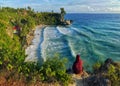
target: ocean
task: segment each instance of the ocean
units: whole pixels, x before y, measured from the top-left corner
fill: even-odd
[[[79,54],[80,54],[82,61],[83,59],[84,67],[85,69],[89,69],[95,62],[99,61],[101,62],[108,58],[112,58],[115,61],[120,61],[120,14],[77,14],[73,13],[75,14],[67,14],[65,17],[65,19],[69,19],[73,20],[73,24],[65,27],[61,26],[48,26],[44,28],[40,29],[37,27],[35,32],[35,36],[33,40],[31,45],[26,49],[26,53],[28,56],[26,59],[26,61],[30,61],[37,60],[43,61],[47,59],[48,58],[52,58],[56,53],[60,55],[61,58],[67,58],[68,60],[68,67],[72,67],[72,65],[75,60],[76,55]]]

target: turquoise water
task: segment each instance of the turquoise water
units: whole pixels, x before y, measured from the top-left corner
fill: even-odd
[[[41,58],[41,57],[45,59],[49,57],[55,56],[54,55],[55,53],[59,53],[61,56],[61,58],[68,58],[69,62],[68,61],[69,68],[72,65],[76,55],[79,54],[81,55],[81,59],[83,60],[85,68],[89,66],[90,66],[97,61],[103,61],[107,58],[111,58],[116,61],[120,61],[120,15],[118,14],[67,14],[66,17],[66,19],[71,19],[74,21],[72,25],[65,27],[56,26],[46,27],[40,30],[40,40],[42,37],[42,39],[38,45],[37,51],[37,55]]]
[[[73,45],[75,54],[80,53],[81,53],[81,57],[86,63],[90,64],[96,62],[98,60],[104,61],[107,58],[111,58],[116,61],[120,61],[120,14],[70,14],[66,16],[68,19],[72,19],[74,22],[72,26],[69,27],[74,29],[77,33],[79,37],[80,38],[75,37],[73,41],[78,40],[78,43],[75,44],[78,46]],[[79,50],[84,49],[81,51]]]

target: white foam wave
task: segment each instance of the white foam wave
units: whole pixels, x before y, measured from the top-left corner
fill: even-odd
[[[69,57],[67,58],[71,61],[69,62],[73,61],[71,60],[73,57],[74,56],[75,58],[76,54],[80,53],[79,52],[78,48],[77,51],[75,46],[77,42],[75,37],[78,35],[76,34],[75,34],[74,30],[70,28],[60,27],[47,27],[43,29],[39,29],[37,28],[34,34],[35,35],[31,45],[26,49],[26,54],[28,55],[25,61],[37,61],[41,59],[44,61],[47,59],[45,58],[49,56],[53,55],[52,56],[56,53],[58,53],[66,57]]]
[[[61,34],[57,32],[55,27],[47,27],[44,29],[44,41],[42,42],[42,44],[41,44],[41,52],[42,52],[42,57],[47,57],[48,54],[50,54],[50,51],[51,53],[56,51],[56,52],[62,48],[63,48],[63,43],[62,42],[60,42],[60,40],[58,40],[61,37]],[[57,40],[58,40],[58,41]]]
[[[37,61],[38,59],[37,54],[36,56],[36,51],[38,47],[40,40],[41,30],[43,29],[36,28],[35,32],[34,33],[34,37],[32,41],[32,44],[28,47],[26,48],[25,53],[27,56],[25,60],[26,61]]]
[[[65,35],[66,35],[70,36],[73,32],[70,28],[60,27],[58,26],[57,28],[59,32]]]
[[[61,33],[68,36],[67,41],[68,39],[68,43],[72,56],[74,56],[75,58],[76,54],[73,48],[73,45],[70,38],[69,40],[69,37],[72,37],[74,32],[73,31],[71,28],[59,27],[56,28],[59,30],[60,34]],[[73,40],[73,39],[72,38],[72,40]]]
[[[41,49],[42,57],[51,57],[55,55],[55,53],[59,53],[60,55],[61,56],[68,57],[68,58],[71,63],[72,59],[71,61],[72,57],[70,47],[69,48],[68,42],[65,36],[65,35],[58,31],[56,27],[46,27],[44,30],[44,37],[43,35],[44,39],[44,40],[41,45]]]

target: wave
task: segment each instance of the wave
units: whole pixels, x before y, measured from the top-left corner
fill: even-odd
[[[109,20],[110,21],[106,20],[104,21],[102,20],[103,21],[93,20],[92,23],[93,23],[97,25],[97,24],[102,25],[107,25],[116,26],[120,26],[120,20],[111,20],[113,19]]]
[[[94,29],[90,27],[86,26],[84,26],[80,27],[84,29],[88,31],[86,32],[92,32],[90,33],[95,34],[96,33]]]
[[[114,21],[108,21],[110,22],[106,21],[106,23],[104,20],[103,24],[112,25],[120,25],[120,22],[119,24],[120,21],[117,22],[116,21],[112,22]],[[100,23],[102,23],[101,21]]]
[[[96,42],[97,43],[105,47],[110,47],[114,49],[116,47],[114,43],[110,41],[104,40],[95,40]]]
[[[82,54],[84,52],[84,48],[80,47],[83,45],[79,46],[77,45],[81,43],[81,37],[79,35],[80,33],[73,28],[75,27],[64,28],[66,27],[57,27],[57,28],[59,31],[60,32],[64,35],[65,35],[68,42],[68,44],[70,48],[72,56],[74,56],[74,57],[78,54]],[[76,27],[76,29],[77,29],[77,28]]]
[[[43,42],[38,44],[42,47],[38,48],[41,49],[41,55],[42,57],[46,57],[46,60],[49,56],[50,57],[54,56],[55,53],[59,53],[61,56],[62,58],[62,56],[67,57],[68,57],[68,58],[70,62],[74,60],[71,59],[73,59],[69,45],[68,41],[66,36],[60,32],[58,31],[56,27],[46,27],[43,32],[44,32],[42,37],[43,37],[44,40],[42,41]],[[40,53],[40,51],[37,52]]]
[[[78,37],[83,37],[89,39],[91,39],[91,35],[90,37],[91,34],[86,34],[88,33],[78,28],[72,27],[70,28],[73,29],[75,33],[76,33]]]
[[[73,56],[74,58],[75,54],[73,50],[69,40],[68,41],[69,36],[71,39],[71,34],[73,34],[73,31],[71,29],[63,27],[56,27],[57,31],[63,35],[64,37],[65,35],[65,39],[63,40],[66,40],[66,43],[68,47],[66,48],[69,48],[69,53],[72,58]],[[71,59],[71,61],[72,61],[72,60]]]
[[[100,29],[99,32],[97,32],[99,31],[94,28],[87,26],[82,26],[83,30],[84,28],[88,34],[90,34],[91,32],[92,36],[99,35],[106,36],[106,34],[101,32],[100,33]],[[90,33],[88,33],[89,31]]]
[[[69,28],[61,27],[56,27],[59,32],[64,35],[67,36],[66,39],[68,42],[68,45],[70,49],[70,51],[73,57],[74,55],[75,57],[75,52],[74,51],[71,43],[70,40],[67,39],[71,38],[72,35],[73,37],[72,33],[73,35],[73,31]]]
[[[45,55],[42,53],[43,48],[42,50],[42,45],[44,41],[44,29],[46,28],[43,28],[43,30],[42,28],[40,32],[41,34],[39,38],[40,39],[37,50],[36,49],[38,59],[41,63],[45,61],[47,59],[43,56]]]
[[[36,28],[35,32],[34,33],[34,39],[32,41],[31,45],[28,47],[27,48],[25,51],[25,53],[27,56],[25,60],[26,61],[37,61],[38,59],[37,54],[36,56],[36,51],[38,48],[40,40],[41,33],[40,33],[42,29]]]

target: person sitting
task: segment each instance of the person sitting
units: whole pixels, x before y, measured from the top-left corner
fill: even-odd
[[[77,74],[81,74],[83,71],[83,62],[80,58],[80,55],[77,55],[76,57],[76,61],[74,62],[72,67],[73,73]]]

